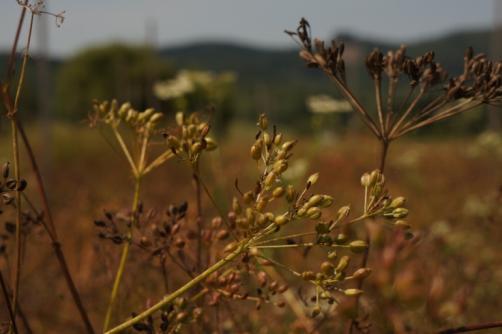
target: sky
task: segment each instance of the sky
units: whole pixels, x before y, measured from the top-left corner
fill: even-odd
[[[272,47],[277,48],[292,47],[292,41],[283,33],[284,29],[294,29],[302,15],[310,21],[314,35],[325,39],[341,32],[348,32],[360,36],[405,43],[462,29],[491,28],[494,23],[494,1],[502,0],[196,0],[47,0],[49,12],[66,11],[64,23],[59,29],[51,18],[48,22],[49,36],[47,44],[51,54],[59,56],[71,55],[83,47],[114,41],[142,43],[148,35],[160,46],[178,45],[202,41],[230,41],[261,47]],[[12,42],[19,14],[19,9],[16,0],[0,0],[0,50],[6,50]],[[35,48],[38,36],[35,32]],[[35,30],[40,25],[36,21]],[[156,30],[148,28],[156,25]]]

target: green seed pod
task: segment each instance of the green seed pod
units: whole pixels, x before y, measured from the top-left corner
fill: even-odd
[[[177,112],[175,116],[175,119],[178,126],[183,126],[184,122],[184,113],[182,112]]]
[[[381,184],[385,183],[384,182],[384,177],[382,173],[378,170],[375,170],[371,172],[370,177],[370,185]]]
[[[284,195],[285,191],[285,190],[282,186],[278,186],[280,187],[277,187],[273,190],[272,195],[273,197],[278,198]]]
[[[216,143],[213,139],[209,137],[205,137],[206,147],[205,149],[208,151],[210,151],[214,150],[218,147]]]
[[[336,272],[341,272],[345,270],[348,266],[350,261],[350,257],[348,256],[343,256],[339,261],[337,267],[335,268]]]
[[[282,214],[284,215],[277,216],[274,221],[275,223],[276,224],[280,226],[284,225],[289,222],[289,216],[288,218],[287,214]]]
[[[269,212],[268,212],[264,214],[266,215],[265,216],[268,221],[271,222],[275,220],[275,217],[273,213]]]
[[[118,116],[123,119],[125,118],[127,114],[129,109],[131,108],[131,104],[127,102],[128,103],[123,103],[118,111]]]
[[[243,197],[244,201],[244,203],[249,204],[251,204],[254,200],[254,193],[251,191],[247,191],[249,192],[244,193]]]
[[[297,213],[298,217],[304,217],[306,213],[306,209],[303,207],[299,209],[298,209]]]
[[[191,124],[190,124],[186,127],[187,129],[187,131],[188,137],[193,138],[196,134],[197,129],[195,125]]]
[[[163,114],[159,112],[159,113],[152,114],[154,115],[150,118],[149,122],[153,123],[154,124],[160,120],[163,116]]]
[[[286,199],[289,203],[296,199],[297,194],[296,191],[292,185],[288,185],[287,189],[286,190]]]
[[[395,218],[405,218],[408,214],[408,209],[404,208],[397,208],[392,211],[392,216]]]
[[[205,123],[202,123],[197,126],[198,133],[199,131],[199,136],[204,137],[209,133],[210,129],[210,128],[209,124]]]
[[[273,170],[277,175],[281,174],[287,170],[288,166],[288,164],[286,160],[282,159],[275,162],[273,166]]]
[[[348,239],[346,235],[342,233],[341,233],[337,235],[335,242],[338,244],[344,244],[347,240]]]
[[[236,214],[240,214],[242,211],[240,204],[237,198],[235,197],[234,196],[232,203],[232,209]]]
[[[138,118],[137,118],[139,122],[144,122],[148,121],[151,116],[155,113],[155,110],[152,108],[150,108],[138,114]]]
[[[303,279],[308,281],[315,280],[316,276],[314,272],[310,271],[303,271],[301,275]]]
[[[320,267],[322,272],[327,275],[330,276],[333,274],[334,270],[334,266],[331,262],[327,261],[325,261],[321,263]]]
[[[397,197],[393,199],[389,206],[389,207],[393,208],[397,208],[402,207],[405,203],[406,201],[404,197]]]
[[[263,214],[259,213],[261,214],[258,214],[256,221],[257,221],[258,225],[263,225],[267,223],[267,217]]]
[[[332,205],[334,201],[333,197],[328,195],[323,195],[322,198],[322,200],[320,204],[321,207],[326,208]]]
[[[257,160],[258,160],[261,158],[262,150],[262,146],[257,144],[258,142],[253,145],[252,144],[251,151],[250,150],[252,159]]]
[[[263,198],[261,198],[257,201],[256,206],[256,210],[260,212],[263,212],[267,204],[267,200]]]
[[[280,133],[278,133],[274,138],[274,144],[278,146],[279,145],[281,144],[283,137],[284,136]]]
[[[362,290],[358,289],[346,289],[345,291],[344,289],[344,294],[347,296],[353,297],[361,295],[363,292]]]
[[[254,223],[255,215],[255,214],[252,208],[246,208],[245,214],[246,216],[247,222],[250,224]]]
[[[362,240],[356,240],[351,242],[350,241],[349,246],[350,250],[355,253],[359,253],[364,252],[367,248],[368,246],[366,242]]]
[[[264,180],[265,187],[266,186],[272,186],[272,185],[275,181],[277,177],[276,173],[272,171],[273,172],[268,173]]]
[[[342,220],[346,218],[349,215],[350,211],[350,206],[344,206],[340,208],[337,213],[337,220]]]
[[[320,203],[323,199],[323,196],[321,195],[314,195],[310,197],[306,204],[307,207],[311,207],[315,206]]]
[[[125,117],[126,122],[132,122],[136,119],[137,115],[137,111],[136,113],[133,109],[129,109],[127,113],[126,118]]]
[[[359,280],[363,279],[367,277],[371,274],[372,270],[369,268],[360,268],[354,272],[352,276],[355,279],[359,279]]]
[[[371,178],[369,174],[367,173],[366,173],[362,175],[361,180],[361,185],[364,187],[369,187],[371,183]]]
[[[272,139],[270,135],[269,134],[265,132],[263,135],[263,140],[265,145],[268,146],[272,143]]]
[[[202,150],[202,144],[199,142],[194,142],[196,143],[192,144],[191,149],[192,154],[197,155],[195,154],[199,154]]]
[[[285,151],[288,151],[292,149],[296,143],[296,140],[291,140],[293,141],[288,141],[283,144],[281,148]]]
[[[315,220],[319,218],[320,218],[322,213],[320,208],[318,207],[312,207],[307,210],[306,214],[308,218]]]
[[[406,230],[411,228],[411,225],[405,221],[403,220],[398,220],[394,222],[394,226],[397,226],[395,227],[400,228]]]
[[[315,173],[311,175],[310,175],[307,181],[308,184],[313,185],[316,183],[319,177],[319,173]]]
[[[277,159],[285,159],[287,155],[287,152],[285,150],[279,149],[277,153]]]
[[[268,119],[266,115],[265,114],[261,114],[259,117],[258,123],[257,124],[261,130],[265,131],[268,127]]]

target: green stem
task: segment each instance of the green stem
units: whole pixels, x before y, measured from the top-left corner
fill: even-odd
[[[195,287],[213,273],[222,268],[235,259],[247,249],[250,241],[241,244],[231,253],[213,265],[178,289],[169,295],[164,297],[163,299],[151,307],[129,320],[124,322],[121,324],[110,330],[105,332],[105,334],[109,334],[118,333],[141,321],[172,302],[177,298],[181,296]]]
[[[126,241],[123,247],[118,269],[115,278],[107,310],[103,327],[103,331],[107,330],[110,324],[112,317],[114,306],[115,305],[119,288],[125,268],[131,243],[132,235],[132,230],[133,226],[136,222],[136,214],[138,207],[139,201],[140,187],[140,183],[141,179],[139,176],[135,178],[135,188],[131,213],[132,217],[131,224],[129,228]]]

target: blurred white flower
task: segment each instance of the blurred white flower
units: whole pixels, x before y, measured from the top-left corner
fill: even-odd
[[[308,108],[310,112],[315,113],[323,114],[328,113],[340,113],[351,112],[352,108],[348,102],[344,100],[337,100],[327,95],[313,95],[308,98],[306,103]]]

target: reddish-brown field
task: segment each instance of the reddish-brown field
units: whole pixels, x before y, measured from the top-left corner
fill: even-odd
[[[406,241],[400,233],[377,222],[366,223],[373,241],[369,264],[374,271],[366,283],[367,292],[360,302],[368,312],[374,333],[406,332],[411,327],[414,333],[427,333],[446,326],[495,320],[502,308],[502,257],[500,253],[502,211],[502,157],[496,137],[491,142],[477,137],[456,138],[413,138],[400,141],[390,149],[386,175],[391,194],[406,196],[414,237]],[[133,183],[122,155],[110,146],[100,132],[81,126],[57,125],[43,133],[34,125],[31,133],[47,184],[50,202],[70,266],[95,326],[102,323],[121,248],[99,239],[93,221],[103,216],[103,210],[117,211],[130,207]],[[372,138],[349,133],[343,136],[317,138],[302,134],[292,160],[289,177],[298,183],[316,171],[321,175],[314,191],[333,195],[336,207],[351,204],[355,212],[362,206],[361,174],[377,167],[378,147]],[[81,329],[78,317],[51,251],[48,239],[41,228],[35,228],[26,237],[23,257],[24,263],[21,281],[20,307],[36,333],[77,333]],[[201,175],[222,210],[229,209],[236,177],[241,187],[250,188],[256,173],[255,162],[249,158],[249,147],[253,142],[253,128],[236,124],[228,137],[220,140],[218,150],[205,155]],[[265,307],[255,312],[253,302],[236,301],[224,305],[233,309],[231,318],[226,308],[207,310],[206,317],[221,317],[218,327],[228,332],[291,333],[296,318],[289,308]],[[159,271],[141,250],[133,248],[120,293],[117,313],[121,319],[159,299],[166,292]],[[170,203],[189,202],[189,218],[194,216],[194,193],[191,175],[183,163],[172,160],[146,178],[141,196],[144,209],[164,212]],[[274,254],[275,258],[300,269],[318,266],[322,260],[315,251],[307,256],[295,249]],[[169,284],[174,288],[188,279],[176,266],[168,266]],[[328,317],[320,321],[319,331],[329,333],[344,326],[343,322]],[[289,279],[290,292],[308,294],[308,287],[299,288],[303,283]],[[208,198],[203,196],[204,217],[217,215]],[[6,161],[10,153],[3,137],[0,158]],[[26,164],[22,167],[30,185],[33,176]],[[29,187],[27,194],[36,199],[36,193]],[[346,230],[350,235],[362,230]],[[2,308],[3,321],[9,320]],[[11,255],[12,243],[7,247]]]

